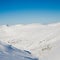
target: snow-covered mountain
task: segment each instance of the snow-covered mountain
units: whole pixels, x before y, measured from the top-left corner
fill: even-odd
[[[6,43],[1,43],[1,40],[0,43],[0,60],[38,60],[38,59],[33,57],[30,52],[29,52],[25,50],[23,51],[16,48],[11,45],[5,44]]]
[[[40,24],[31,24],[23,25],[23,24],[8,26],[4,25],[0,26],[0,39],[1,41],[11,45],[19,49],[24,50],[30,51],[32,54],[33,55],[37,57],[41,60],[60,60],[60,23],[56,23],[52,24],[48,24],[46,25]]]

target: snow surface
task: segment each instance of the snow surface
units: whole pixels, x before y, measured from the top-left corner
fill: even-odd
[[[31,54],[26,51],[23,51],[16,48],[11,45],[5,44],[6,43],[1,43],[1,40],[0,42],[0,60],[38,60],[38,59],[33,57]]]
[[[40,24],[29,24],[25,25],[21,24],[9,26],[4,25],[0,26],[0,39],[1,41],[11,45],[19,49],[24,50],[30,51],[32,54],[33,55],[39,58],[39,60],[60,60],[60,23],[56,23],[52,24],[48,24],[46,25]]]

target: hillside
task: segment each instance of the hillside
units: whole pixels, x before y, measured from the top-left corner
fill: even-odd
[[[28,51],[21,50],[16,48],[11,45],[10,45],[3,43],[0,41],[0,60],[38,60],[38,59],[33,57]]]

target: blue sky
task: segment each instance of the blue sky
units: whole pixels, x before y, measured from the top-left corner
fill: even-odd
[[[0,25],[3,24],[20,24],[24,23],[22,24],[36,23],[44,23],[42,24],[51,23],[60,22],[60,1],[58,0],[0,0]]]

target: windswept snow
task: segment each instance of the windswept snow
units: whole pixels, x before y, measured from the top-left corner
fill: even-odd
[[[45,60],[60,60],[60,56],[59,58],[60,54],[60,23],[56,23],[52,24],[48,24],[46,25],[40,24],[31,24],[23,25],[23,24],[8,26],[4,25],[0,26],[0,39],[1,41],[6,43],[9,44],[10,44],[15,47],[19,49],[31,51],[32,54],[38,57],[40,58],[38,59]]]
[[[33,57],[32,55],[25,51],[20,50],[16,48],[11,45],[10,45],[3,43],[0,42],[0,60],[38,60],[38,59]]]

